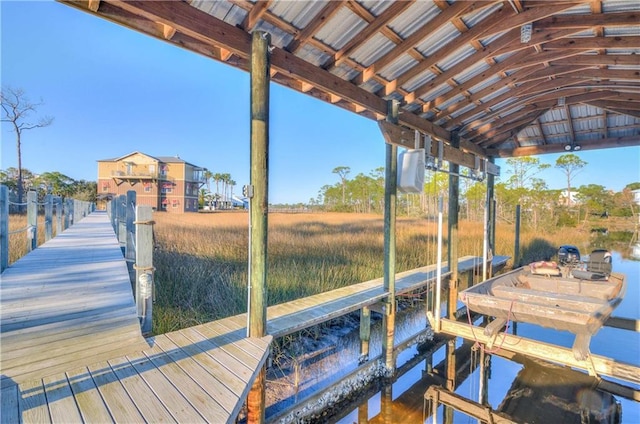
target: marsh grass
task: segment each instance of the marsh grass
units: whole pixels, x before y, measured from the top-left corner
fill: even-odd
[[[9,266],[23,256],[28,252],[28,242],[26,229],[27,227],[27,214],[9,214],[9,221]],[[45,220],[43,207],[38,213],[37,228],[37,246],[39,246],[45,242]],[[55,237],[57,232],[56,230],[55,215],[54,216],[54,221],[52,224],[52,237]],[[6,252],[2,252],[3,256]]]
[[[246,312],[247,294],[248,216],[247,212],[225,212],[202,214],[171,214],[159,212],[154,214],[156,246],[154,258],[156,289],[156,302],[154,306],[154,333],[158,334],[217,319]],[[267,305],[273,305],[349,285],[381,277],[383,273],[383,217],[378,215],[338,213],[276,214],[269,214],[267,289]],[[398,217],[397,222],[396,272],[400,272],[435,263],[437,224],[434,219]],[[521,256],[524,263],[552,257],[560,244],[567,243],[567,235],[559,231],[542,234],[524,231],[521,234]],[[459,226],[459,256],[482,256],[482,223],[461,222]],[[498,224],[496,234],[496,254],[514,256],[514,231],[512,226]],[[445,256],[447,239],[445,217],[444,226]],[[577,244],[575,235],[571,242]]]

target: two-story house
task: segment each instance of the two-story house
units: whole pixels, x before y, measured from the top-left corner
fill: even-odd
[[[136,192],[137,204],[152,206],[155,210],[179,213],[198,211],[198,194],[200,187],[205,183],[204,174],[205,168],[194,165],[178,157],[155,157],[139,152],[134,152],[118,158],[98,160],[98,168],[97,193],[99,198],[109,198],[124,194],[131,190]]]

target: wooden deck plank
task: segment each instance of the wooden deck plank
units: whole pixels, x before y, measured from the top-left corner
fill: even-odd
[[[52,423],[77,423],[82,422],[81,416],[65,374],[58,374],[53,376],[48,376],[42,379],[44,387]]]
[[[92,378],[88,368],[84,367],[66,373],[77,406],[84,422],[95,423],[103,423],[112,421],[112,418]]]
[[[230,372],[223,364],[216,360],[216,355],[207,351],[203,343],[194,343],[180,332],[175,332],[167,334],[167,338],[189,355],[211,374],[215,377],[223,384],[238,398],[240,398],[246,385],[246,383],[241,378]]]
[[[153,423],[170,422],[177,422],[170,412],[154,394],[150,388],[146,383],[139,375],[126,357],[120,357],[108,361],[111,368],[143,417],[145,422]]]
[[[182,372],[189,376],[193,381],[192,386],[198,385],[226,412],[216,419],[231,417],[235,411],[240,399],[232,390],[222,383],[212,375],[203,367],[178,346],[166,337],[156,337],[156,342],[154,347],[165,353],[167,358],[170,358],[174,364],[178,366]],[[210,403],[208,409],[217,405]],[[238,405],[238,412],[240,407]]]
[[[104,401],[114,422],[144,422],[143,418],[136,406],[107,362],[103,361],[87,367],[90,373],[102,398]]]
[[[183,329],[180,333],[190,340],[195,345],[202,349],[217,362],[224,366],[231,374],[237,377],[247,385],[251,380],[253,371],[242,362],[235,357],[223,347],[215,344],[206,336],[192,328],[187,329]]]
[[[37,379],[26,382],[20,385],[19,390],[19,408],[21,421],[27,423],[51,423],[51,418],[49,412],[48,406],[43,384],[41,379]]]
[[[130,362],[155,395],[171,413],[175,418],[179,422],[198,423],[206,421],[173,384],[165,376],[148,357],[142,353],[138,354],[127,355]]]
[[[16,385],[13,385],[8,387],[3,387],[0,392],[0,421],[3,423],[19,423],[18,394],[18,389]]]
[[[3,272],[0,287],[0,367],[2,371],[2,387],[66,371],[112,357],[117,353],[123,353],[148,347],[141,335],[127,265],[106,213],[98,212],[90,215],[20,259]]]
[[[187,355],[181,349],[174,345],[166,337],[158,336],[155,340],[154,346],[145,352],[158,368],[172,383],[205,419],[210,422],[227,422],[238,400],[235,395],[198,365],[193,363]],[[166,347],[164,351],[161,346]]]

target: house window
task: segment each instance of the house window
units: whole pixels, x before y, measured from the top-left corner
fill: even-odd
[[[168,201],[167,199],[163,199],[161,203],[161,208],[162,210],[166,210],[167,208]]]
[[[149,183],[145,183],[144,186],[144,192],[148,192],[147,193],[152,191],[152,185]]]
[[[168,169],[167,165],[160,165],[160,175],[162,176],[166,176],[168,171]]]
[[[109,183],[103,183],[102,186],[102,192],[108,192],[109,190]]]
[[[178,208],[179,204],[179,200],[175,199],[172,202],[172,207],[174,208]]]
[[[162,193],[172,193],[173,189],[173,187],[171,183],[164,183],[162,186]]]

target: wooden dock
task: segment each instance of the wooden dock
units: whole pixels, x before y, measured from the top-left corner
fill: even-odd
[[[366,307],[374,307],[389,294],[384,290],[381,278],[269,307],[267,311],[268,336],[261,338],[246,338],[247,315],[242,314],[146,339],[142,337],[126,265],[118,242],[105,214],[97,211],[18,261],[3,272],[0,286],[1,308],[1,367],[2,377],[1,422],[159,422],[235,422],[256,377],[266,360],[272,340]],[[423,289],[436,281],[436,265],[396,274],[396,295]],[[481,260],[470,256],[459,259],[459,272],[478,269]],[[508,257],[493,257],[493,267],[498,268],[506,264]],[[445,263],[441,275],[446,278],[450,272]]]
[[[1,309],[1,363],[2,381],[0,423],[34,422],[235,422],[258,372],[267,358],[272,336],[256,339],[246,338],[244,332],[234,332],[214,322],[147,339],[142,338],[126,265],[121,250],[105,213],[94,213],[21,259],[2,273],[0,285]]]

